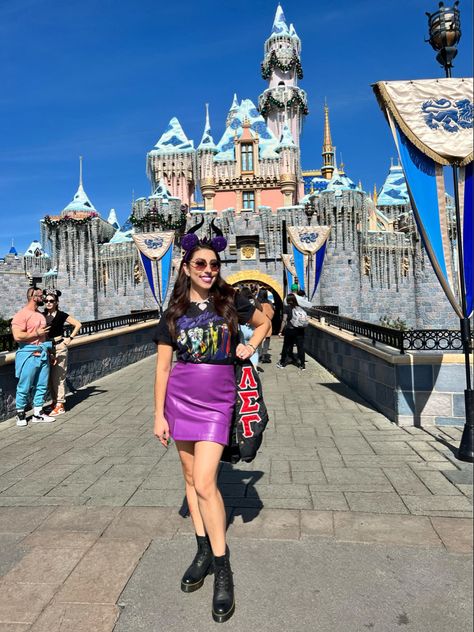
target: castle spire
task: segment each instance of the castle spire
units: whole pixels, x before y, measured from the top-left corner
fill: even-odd
[[[209,104],[207,103],[205,104],[206,110],[205,127],[201,141],[198,147],[198,151],[209,150],[217,150],[216,146],[212,137],[209,116]]]
[[[289,34],[289,30],[286,21],[284,13],[280,3],[279,3],[277,7],[273,24],[272,29],[272,34],[278,34],[276,35],[285,34]]]
[[[79,156],[79,184],[72,201],[64,208],[63,213],[80,212],[97,212],[97,211],[83,188],[83,157]]]
[[[81,156],[79,156],[79,186],[82,187],[83,185],[83,157]]]
[[[236,112],[237,112],[239,107],[237,95],[238,94],[234,93],[233,100],[230,109],[229,109],[226,121],[226,127],[228,127],[234,117]]]
[[[332,141],[329,118],[329,109],[326,102],[324,108],[324,134],[322,152],[323,164],[321,171],[323,177],[330,180],[335,170],[335,149],[332,143]]]
[[[378,197],[377,188],[376,184],[374,182],[373,197],[373,201],[375,206],[377,206],[378,201]]]

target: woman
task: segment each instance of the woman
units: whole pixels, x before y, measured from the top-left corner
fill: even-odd
[[[296,326],[292,322],[294,309],[298,308],[298,304],[295,295],[291,293],[287,297],[286,301],[287,305],[283,309],[283,317],[279,336],[284,335],[283,345],[280,360],[276,365],[277,368],[282,369],[290,362],[293,355],[293,347],[296,343],[297,350],[298,362],[297,366],[301,371],[305,371],[305,357],[304,344],[305,328]]]
[[[46,290],[44,302],[45,308],[44,313],[46,320],[47,326],[49,326],[48,338],[53,342],[54,359],[50,367],[49,388],[52,399],[51,410],[49,416],[55,417],[65,413],[65,383],[67,371],[68,348],[72,340],[77,334],[81,327],[81,322],[76,319],[67,313],[59,309],[59,298],[62,293],[58,290]],[[72,325],[73,329],[69,336],[64,336],[64,326],[66,323]]]
[[[271,321],[272,321],[275,311],[273,306],[269,299],[268,292],[266,289],[262,288],[259,292],[257,297],[262,307],[264,313],[270,321],[270,326],[262,345],[261,350],[261,359],[262,363],[271,363],[271,360],[269,352],[269,348],[272,331]]]
[[[174,438],[182,465],[187,500],[197,539],[198,553],[182,578],[181,587],[184,592],[193,592],[201,587],[207,574],[215,572],[212,611],[214,622],[225,622],[231,617],[235,608],[233,582],[226,539],[226,517],[223,500],[217,486],[217,473],[224,446],[228,444],[230,428],[236,394],[235,378],[233,365],[235,358],[248,359],[256,350],[263,338],[268,326],[265,316],[237,293],[220,276],[221,261],[218,252],[225,248],[226,242],[222,236],[200,242],[195,234],[188,233],[182,240],[182,247],[186,252],[181,263],[169,306],[161,318],[154,339],[158,346],[155,389],[155,412],[154,433],[165,448],[169,443],[169,437]],[[254,327],[254,334],[246,345],[238,343],[238,324],[248,322]],[[177,363],[171,371],[173,349],[177,352]]]

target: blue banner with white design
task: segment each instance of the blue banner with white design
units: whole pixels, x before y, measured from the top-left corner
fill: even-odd
[[[132,236],[139,252],[142,263],[152,294],[161,309],[164,305],[168,292],[172,267],[174,232],[158,232],[156,233],[139,233]]]
[[[373,88],[390,125],[404,171],[413,212],[422,241],[437,277],[449,301],[459,317],[470,317],[473,309],[473,207],[472,199],[473,127],[472,79],[461,78],[402,82],[379,82]],[[458,168],[461,224],[461,235],[456,234],[454,209],[448,207],[443,169],[446,165]],[[460,240],[463,250],[463,266],[466,294],[462,298],[459,280],[458,258],[452,256]],[[463,298],[467,308],[463,314]]]

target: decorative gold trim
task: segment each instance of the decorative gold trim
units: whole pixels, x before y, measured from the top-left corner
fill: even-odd
[[[283,288],[280,283],[270,276],[257,270],[246,270],[231,274],[224,280],[231,285],[245,281],[259,281],[275,290],[282,300],[284,299],[284,295]]]
[[[382,106],[382,110],[387,109],[393,117],[397,124],[413,145],[419,149],[423,153],[440,164],[447,166],[455,164],[439,154],[423,143],[411,130],[406,124],[392,100],[385,86],[384,82],[378,82],[372,86],[380,106]]]

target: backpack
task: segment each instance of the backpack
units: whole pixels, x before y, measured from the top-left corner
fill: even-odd
[[[293,307],[290,323],[295,328],[307,327],[309,323],[309,318],[305,310],[302,307],[298,306],[294,308]]]

